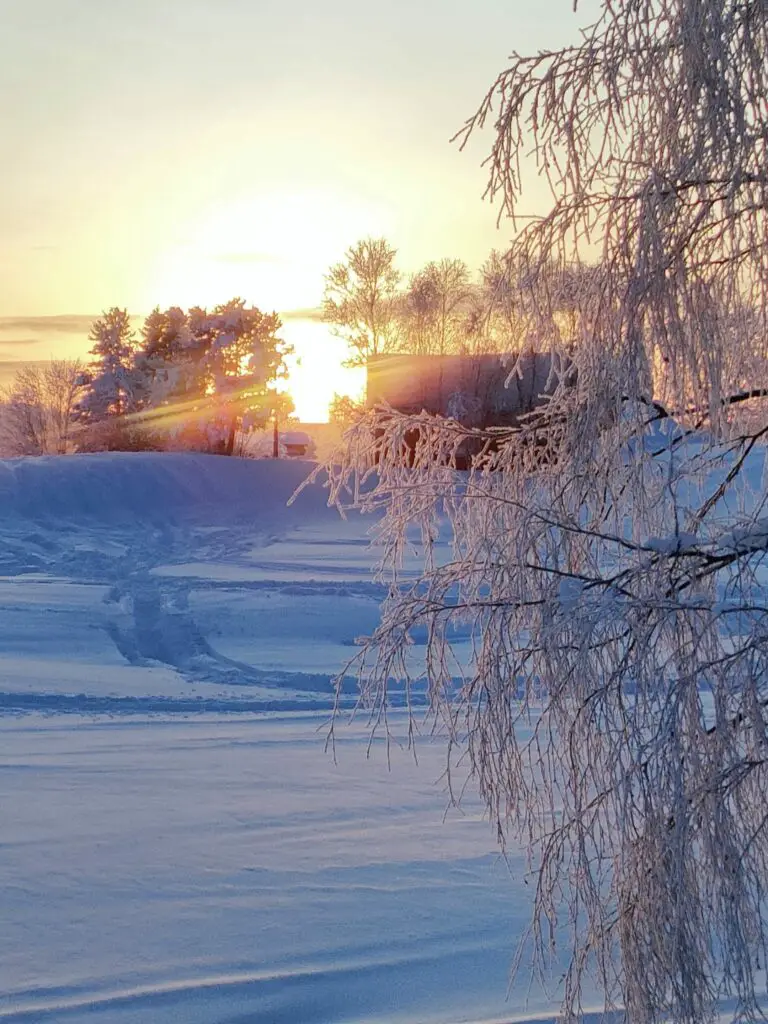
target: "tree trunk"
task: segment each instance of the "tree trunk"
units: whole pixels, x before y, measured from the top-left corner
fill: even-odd
[[[232,456],[234,451],[236,432],[236,427],[234,419],[229,428],[227,440],[224,452],[225,455]]]

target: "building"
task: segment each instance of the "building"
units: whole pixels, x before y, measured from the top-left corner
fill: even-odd
[[[551,353],[529,352],[518,358],[512,355],[482,354],[474,356],[452,355],[443,356],[396,354],[372,357],[367,364],[367,406],[371,408],[384,402],[403,413],[418,414],[423,411],[456,419],[471,427],[514,426],[524,416],[544,404],[567,369],[564,357]]]
[[[314,445],[309,435],[303,431],[286,431],[279,434],[280,451],[280,455],[289,458],[309,458],[314,451]]]
[[[457,420],[467,427],[478,429],[516,427],[526,417],[545,404],[565,374],[573,383],[576,372],[568,373],[567,356],[532,351],[521,356],[492,354],[439,356],[396,354],[374,357],[368,361],[366,405],[370,408],[385,403],[403,414],[417,415],[424,412]],[[468,469],[480,452],[497,451],[504,438],[485,436],[464,438],[450,458],[451,465],[460,470]],[[416,427],[405,434],[403,458],[412,465],[420,433]],[[543,440],[533,439],[537,449]]]

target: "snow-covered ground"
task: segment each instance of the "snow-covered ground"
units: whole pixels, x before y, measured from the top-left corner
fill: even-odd
[[[0,894],[0,1021],[183,1022],[190,1024],[505,1021],[553,1013],[553,1002],[538,990],[506,992],[510,960],[529,908],[523,859],[501,860],[477,805],[446,815],[441,743],[423,739],[417,765],[406,751],[394,750],[389,771],[385,750],[376,743],[368,758],[365,723],[342,728],[336,764],[324,748],[333,676],[353,653],[353,639],[376,624],[381,588],[372,578],[366,519],[342,520],[315,486],[286,508],[286,500],[308,472],[308,464],[237,461],[201,455],[109,455],[0,462]]]

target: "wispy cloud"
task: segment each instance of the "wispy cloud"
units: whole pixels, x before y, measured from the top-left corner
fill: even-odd
[[[280,315],[283,320],[309,320],[318,322],[322,321],[322,307],[309,307],[307,308],[302,308],[281,312]]]
[[[38,344],[49,334],[74,335],[86,338],[97,315],[69,314],[47,316],[7,317],[0,316],[0,347],[11,346],[19,347]],[[281,318],[285,321],[305,320],[322,322],[322,310],[320,306],[294,309],[280,312]],[[135,327],[144,319],[144,315],[135,315],[131,317]]]
[[[39,337],[16,337],[8,338],[0,336],[0,349],[8,347],[23,347],[36,345],[40,344],[41,340]]]
[[[11,317],[0,317],[0,333],[15,333],[19,332],[40,333],[54,333],[78,334],[87,333],[96,317],[92,315],[70,314],[49,316]]]

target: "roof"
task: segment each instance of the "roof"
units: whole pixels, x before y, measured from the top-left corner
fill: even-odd
[[[403,413],[418,413],[423,410],[434,414],[447,415],[475,425],[506,424],[542,404],[548,394],[552,393],[565,367],[561,356],[547,352],[530,352],[522,355],[485,353],[472,356],[453,355],[441,356],[396,354],[373,357],[367,363],[367,403],[369,407],[385,402]]]
[[[302,431],[289,431],[285,432],[280,432],[280,441],[287,445],[309,445],[311,440],[308,434]]]

